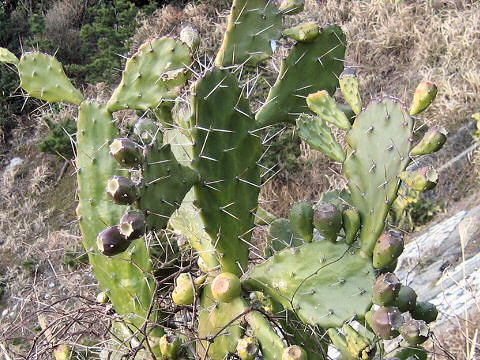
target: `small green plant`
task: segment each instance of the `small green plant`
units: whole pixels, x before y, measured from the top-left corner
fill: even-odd
[[[423,81],[416,90],[409,112],[397,98],[384,97],[363,106],[355,73],[342,69],[347,39],[339,27],[308,24],[282,32],[283,17],[303,10],[304,1],[295,0],[282,1],[234,0],[226,32],[213,66],[191,60],[200,39],[193,28],[180,32],[180,41],[166,37],[147,41],[126,62],[121,81],[106,104],[89,101],[68,81],[58,60],[42,53],[25,53],[20,59],[0,48],[0,60],[16,65],[25,92],[48,102],[68,102],[78,105],[76,166],[79,202],[77,212],[84,246],[96,278],[128,332],[120,337],[140,342],[144,358],[178,359],[182,357],[222,360],[234,356],[250,360],[260,354],[265,360],[327,359],[327,347],[333,343],[345,359],[408,358],[426,359],[426,324],[436,319],[436,308],[416,300],[415,291],[401,284],[392,272],[403,249],[403,238],[388,230],[387,217],[402,181],[417,191],[433,188],[438,176],[433,169],[405,170],[413,157],[439,150],[447,138],[434,129],[413,147],[414,118],[435,99],[436,86]],[[289,218],[271,220],[265,252],[251,240],[257,223],[266,223],[257,201],[262,184],[271,177],[270,170],[260,163],[267,144],[262,136],[264,130],[283,123],[294,125],[303,141],[341,164],[347,187],[325,194],[317,204],[304,203],[293,206]],[[248,99],[248,84],[241,77],[243,66],[259,66],[272,56],[275,41],[283,36],[295,42],[281,64],[278,76],[261,108],[253,115]],[[150,247],[152,239],[168,242],[170,230],[186,239],[192,248],[173,251],[174,259],[157,261]],[[112,113],[126,109],[155,113],[156,121],[140,116],[130,137],[120,137]],[[154,267],[159,263],[182,267],[173,284]],[[355,116],[347,116],[332,97],[339,85]],[[401,333],[404,345],[391,354],[385,354],[382,340],[397,338]],[[332,133],[331,125],[345,132],[347,146],[343,148]],[[198,271],[192,271],[191,249],[198,260]],[[404,313],[409,312],[413,319],[405,323]],[[169,317],[175,320],[175,328],[170,327]],[[172,312],[189,316],[171,317]]]
[[[53,123],[47,116],[44,120],[49,129],[49,133],[38,145],[40,151],[43,152],[55,154],[67,159],[71,159],[74,157],[75,151],[76,122],[70,118],[65,118],[58,123]]]

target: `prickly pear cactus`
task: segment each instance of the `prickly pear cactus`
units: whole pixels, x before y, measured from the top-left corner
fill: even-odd
[[[83,242],[99,285],[124,324],[121,339],[135,341],[147,356],[164,359],[197,358],[219,360],[234,357],[242,359],[328,359],[327,346],[334,345],[345,359],[367,359],[384,355],[380,338],[392,338],[400,334],[418,356],[424,356],[420,345],[428,334],[428,323],[436,319],[436,309],[430,304],[418,301],[414,290],[398,283],[392,272],[403,249],[403,239],[387,231],[386,218],[401,182],[423,191],[435,185],[436,175],[431,168],[411,173],[405,170],[412,157],[439,150],[447,138],[443,130],[433,129],[413,148],[413,116],[426,109],[437,93],[433,83],[424,83],[417,91],[409,114],[398,99],[383,98],[363,107],[354,72],[342,73],[346,43],[344,34],[336,24],[322,28],[313,22],[282,30],[283,17],[303,11],[304,1],[234,0],[227,29],[214,66],[192,62],[191,52],[198,48],[199,36],[191,26],[180,34],[180,40],[163,38],[148,40],[126,62],[122,78],[107,104],[86,100],[65,75],[60,63],[51,56],[36,52],[23,54],[20,59],[5,49],[0,49],[0,61],[17,67],[24,91],[47,102],[68,102],[79,105],[77,144],[78,213]],[[266,150],[262,132],[278,122],[297,127],[302,140],[342,165],[348,187],[323,195],[318,204],[303,202],[293,205],[288,219],[276,219],[258,207],[259,193],[268,170],[258,163]],[[243,69],[269,60],[282,36],[294,42],[263,105],[253,114],[248,101],[249,92]],[[114,120],[114,112],[126,109],[145,111],[130,136],[120,134]],[[339,85],[355,116],[349,115],[332,98]],[[266,246],[256,243],[252,235],[257,226],[269,226]],[[344,149],[329,126],[345,131],[347,145]],[[403,321],[407,311],[414,320]],[[168,267],[181,270],[165,272]]]

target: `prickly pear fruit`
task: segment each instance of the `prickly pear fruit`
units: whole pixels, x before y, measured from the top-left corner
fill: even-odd
[[[416,115],[420,113],[426,109],[434,100],[437,94],[437,87],[434,83],[427,81],[420,82],[415,91],[412,103],[410,109],[410,115]]]
[[[362,108],[362,102],[359,91],[358,86],[358,81],[356,77],[356,72],[354,68],[346,68],[340,76],[339,79],[339,83],[341,91],[345,100],[350,106],[355,114],[359,114]]]
[[[71,359],[72,354],[72,350],[71,347],[65,344],[60,344],[62,345],[58,345],[53,352],[53,356],[55,360],[67,360]]]
[[[181,344],[181,342],[179,338],[175,336],[165,334],[160,338],[159,345],[163,360],[164,359],[173,360],[177,360],[177,355],[179,351]]]
[[[108,293],[101,291],[103,292],[98,293],[96,299],[97,302],[101,304],[105,304],[109,302],[109,298],[107,294]]]
[[[184,43],[194,52],[197,50],[200,44],[200,38],[198,30],[189,25],[187,25],[181,30],[180,35],[180,40]]]
[[[398,331],[399,327],[404,323],[403,317],[401,313],[397,308],[393,307],[382,307],[372,312],[371,326],[375,333],[383,339],[388,340],[398,336],[399,332]]]
[[[369,340],[369,339],[362,335],[351,327],[350,325],[346,324],[343,327],[345,334],[347,344],[347,348],[350,353],[359,359],[370,359],[375,352],[376,348]]]
[[[129,167],[133,167],[138,166],[142,162],[143,158],[142,150],[136,143],[131,140],[127,138],[114,139],[109,148],[111,155],[122,165]]]
[[[138,190],[135,184],[129,179],[125,177],[119,176],[114,176],[108,180],[107,185],[107,193],[112,199],[114,203],[123,205],[127,205],[132,203],[138,199]]]
[[[180,305],[189,305],[193,304],[195,291],[193,282],[190,273],[182,273],[177,277],[176,281],[176,285],[172,293],[172,299],[175,304]]]
[[[426,302],[417,302],[415,308],[412,310],[410,312],[413,318],[419,320],[423,320],[427,323],[430,323],[436,320],[438,315],[438,311],[434,304],[424,301]]]
[[[305,0],[282,0],[280,4],[279,9],[282,14],[287,15],[294,15],[299,13],[303,11],[304,9],[305,4]]]
[[[320,202],[315,205],[314,209],[314,213],[313,222],[314,226],[325,239],[331,242],[336,242],[337,237],[342,225],[342,212],[333,205],[326,203]]]
[[[415,309],[416,305],[417,294],[415,292],[411,287],[402,285],[397,296],[395,300],[395,306],[399,308],[401,312],[412,311]]]
[[[242,360],[254,360],[258,354],[259,350],[258,342],[252,337],[246,336],[238,340],[236,349],[238,357]]]
[[[197,290],[202,287],[207,279],[207,274],[206,274],[199,276],[194,279],[194,285]]]
[[[121,234],[118,226],[113,226],[106,229],[99,233],[97,237],[97,246],[100,252],[104,255],[109,256],[113,256],[121,253],[125,251],[130,245],[130,241]]]
[[[286,29],[283,31],[283,35],[294,40],[301,42],[310,42],[314,40],[319,34],[319,26],[314,22],[307,22],[298,25],[292,28]]]
[[[400,234],[388,233],[383,233],[377,241],[373,253],[373,266],[377,269],[382,269],[388,266],[398,258],[403,251],[404,247],[404,243],[403,238]]]
[[[313,238],[313,215],[314,211],[311,205],[305,202],[294,203],[289,212],[289,218],[291,225],[293,229],[298,235],[302,237],[305,242],[311,242]]]
[[[413,156],[419,156],[433,153],[441,149],[447,139],[447,132],[444,127],[433,126],[425,133],[423,137],[417,145],[411,150],[410,155]]]
[[[334,99],[330,96],[328,92],[324,90],[322,90],[315,93],[308,95],[307,100],[307,104],[310,110],[317,114],[322,120],[329,122],[339,128],[345,130],[349,130],[351,126],[350,122],[346,116],[344,112],[339,109]]]
[[[421,320],[415,320],[413,319],[408,321],[399,328],[399,331],[402,336],[410,345],[415,346],[421,344],[427,340],[429,333],[429,329],[425,321]]]
[[[411,189],[418,191],[424,191],[429,190],[435,187],[438,181],[438,174],[434,168],[430,166],[426,166],[418,169],[414,171],[404,171],[399,174],[400,179],[404,181]]]
[[[241,291],[241,287],[240,280],[237,276],[231,273],[224,272],[216,276],[212,283],[211,288],[212,294],[214,298],[220,302],[227,303],[231,302],[240,296]]]
[[[353,208],[348,208],[343,211],[342,215],[343,225],[345,233],[345,239],[346,243],[350,245],[355,241],[357,233],[360,228],[360,216],[357,210]]]
[[[146,227],[145,217],[143,213],[139,211],[129,211],[121,217],[119,225],[120,233],[124,236],[129,240],[133,240],[138,238],[144,235]]]
[[[134,134],[138,136],[145,144],[149,144],[155,141],[161,144],[162,140],[162,134],[159,129],[159,126],[152,120],[148,118],[141,118],[137,120],[134,126]]]
[[[392,305],[396,298],[401,288],[401,284],[396,276],[392,273],[386,273],[380,275],[377,279],[374,285],[373,290],[373,303],[378,305],[385,306]]]
[[[282,360],[307,360],[307,354],[303,348],[297,345],[292,345],[285,349],[282,355]]]

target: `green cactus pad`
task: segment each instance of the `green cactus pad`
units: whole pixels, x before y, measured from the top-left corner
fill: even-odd
[[[191,65],[191,60],[188,47],[184,44],[169,38],[164,37],[145,42],[132,57],[128,60],[119,85],[114,92],[107,106],[110,112],[130,108],[128,109],[144,110],[156,108],[162,101],[174,99],[177,96],[179,88],[184,85],[188,77],[188,72],[187,67]]]
[[[273,52],[271,42],[277,40],[281,37],[282,17],[272,0],[235,0],[232,6],[223,43],[216,57],[215,64],[220,67],[235,65],[246,63],[254,65],[269,58]]]
[[[359,211],[362,224],[360,235],[361,249],[364,254],[371,256],[377,239],[383,231],[387,214],[391,205],[395,199],[399,184],[398,176],[408,165],[413,123],[410,117],[398,102],[392,99],[384,99],[379,102],[374,102],[358,115],[352,128],[347,135],[347,142],[351,149],[344,163],[344,173],[348,181],[348,186],[352,195],[351,200],[353,206]]]
[[[317,114],[321,119],[332,124],[337,127],[344,130],[349,130],[351,126],[350,122],[345,114],[337,105],[334,99],[329,95],[327,91],[323,90],[317,92],[309,94],[307,98],[307,104],[310,110]]]
[[[303,114],[297,119],[298,135],[314,149],[320,151],[335,161],[342,162],[344,161],[345,157],[344,151],[340,145],[336,140],[326,122],[317,116],[312,116]]]
[[[259,311],[252,311],[245,315],[245,319],[253,333],[260,343],[262,351],[262,355],[265,360],[280,360],[283,353],[286,347],[281,338],[277,334],[268,321]]]
[[[37,52],[33,52],[23,54],[17,66],[21,83],[21,87],[31,96],[51,103],[58,102],[69,102],[78,105],[83,101],[83,95],[72,84],[65,74],[62,65],[52,56]]]
[[[339,83],[342,94],[345,100],[350,106],[355,114],[359,114],[362,108],[362,101],[360,95],[358,86],[358,82],[354,69],[350,69],[345,70],[343,74],[340,76]]]
[[[147,147],[145,156],[145,160],[142,171],[143,179],[140,195],[138,202],[139,208],[146,212],[146,216],[147,226],[151,229],[161,229],[165,228],[171,215],[179,208],[185,195],[196,181],[198,181],[198,176],[195,171],[178,163],[171,149],[171,144],[166,144],[160,147],[155,142]]]
[[[352,253],[344,246],[339,244],[335,245],[326,241],[308,243],[297,248],[286,249],[270,258],[265,262],[253,268],[245,281],[245,286],[263,291],[288,309],[294,311],[304,323],[328,328],[341,326],[343,322],[355,315],[363,316],[371,305],[372,287],[375,280],[374,271],[369,260]],[[352,299],[342,301],[338,299]]]
[[[239,274],[246,270],[248,247],[254,223],[254,215],[257,207],[260,184],[260,168],[256,165],[262,150],[260,139],[249,131],[255,124],[247,103],[243,98],[235,77],[223,70],[214,70],[196,83],[193,102],[192,131],[194,160],[192,165],[200,174],[201,180],[195,187],[195,195],[205,228],[216,247],[223,271]]]
[[[359,214],[357,210],[353,208],[349,208],[344,210],[343,210],[342,214],[343,226],[345,234],[345,239],[346,243],[350,245],[355,241],[357,233],[361,225],[360,218]]]
[[[282,62],[279,75],[274,85],[271,89],[265,103],[256,115],[260,127],[276,123],[287,122],[294,123],[298,116],[308,110],[305,98],[310,94],[320,90],[325,90],[332,95],[338,86],[338,77],[343,69],[343,60],[345,52],[345,36],[341,29],[334,24],[321,30],[319,35],[310,43],[297,43],[286,58]]]
[[[201,339],[208,339],[212,338],[212,342],[204,340],[198,341],[196,347],[199,358],[207,358],[205,354],[208,352],[209,359],[217,360],[221,360],[225,359],[227,354],[235,354],[237,344],[243,333],[240,323],[242,320],[242,314],[247,308],[244,300],[240,297],[230,303],[217,303],[214,299],[212,294],[210,285],[206,285],[203,290],[200,302],[200,307],[198,313],[198,337]],[[225,326],[231,322],[231,326]]]
[[[141,326],[146,319],[153,296],[154,282],[148,275],[151,269],[148,251],[143,239],[135,240],[129,250],[122,254],[111,258],[107,258],[99,253],[96,246],[96,240],[98,233],[108,226],[115,225],[125,211],[125,207],[113,204],[105,192],[105,186],[108,180],[113,174],[127,175],[116,170],[119,165],[109,153],[108,143],[118,136],[118,131],[114,125],[112,115],[99,104],[92,102],[84,102],[80,105],[77,136],[77,157],[76,161],[79,190],[79,204],[77,210],[84,246],[88,254],[95,276],[99,282],[100,288],[107,293],[116,312],[137,326]]]
[[[0,46],[0,62],[3,63],[7,63],[14,64],[14,65],[18,64],[19,60],[16,56],[7,49],[5,48],[1,48]]]
[[[169,225],[177,232],[186,238],[189,242],[191,247],[196,250],[199,255],[204,261],[209,269],[215,268],[219,265],[216,252],[210,237],[205,231],[203,223],[200,218],[199,210],[193,205],[194,198],[192,189],[185,197],[182,204],[170,218]]]

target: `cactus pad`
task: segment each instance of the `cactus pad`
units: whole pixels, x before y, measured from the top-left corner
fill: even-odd
[[[375,280],[374,272],[370,261],[348,251],[345,246],[324,241],[305,244],[296,248],[286,249],[270,258],[265,262],[253,268],[245,282],[246,286],[256,289],[260,289],[280,303],[286,308],[293,311],[306,323],[327,328],[341,326],[343,322],[355,315],[363,316],[371,305],[372,286]],[[339,301],[339,299],[352,299],[349,301]]]
[[[274,85],[271,89],[265,103],[256,115],[257,120],[261,126],[283,122],[294,122],[300,114],[308,111],[305,99],[308,95],[320,90],[325,90],[330,94],[334,93],[338,85],[338,77],[343,69],[343,60],[345,52],[345,35],[338,26],[332,25],[321,30],[318,36],[311,43],[297,43],[286,58],[282,62],[279,75]]]
[[[271,42],[279,39],[281,35],[282,16],[272,0],[235,0],[233,3],[224,39],[215,61],[217,66],[222,67],[247,63],[254,65],[269,58],[273,52]]]
[[[115,205],[106,195],[105,186],[109,177],[116,173],[122,175],[122,173],[116,171],[118,164],[109,153],[108,143],[118,136],[118,131],[114,125],[111,114],[103,107],[93,102],[83,102],[80,107],[78,120],[77,145],[78,152],[76,161],[79,190],[79,204],[77,210],[84,246],[89,256],[92,267],[101,289],[107,293],[117,313],[125,316],[137,326],[142,325],[146,318],[153,295],[153,279],[147,276],[150,269],[150,264],[148,251],[142,239],[136,240],[127,252],[112,258],[107,258],[99,253],[96,246],[97,234],[107,226],[116,224],[125,210],[124,206]]]
[[[309,144],[311,148],[320,151],[335,161],[342,162],[344,161],[345,157],[344,151],[333,135],[326,122],[317,116],[313,116],[302,114],[297,120],[297,124],[299,135],[305,142]]]
[[[264,360],[280,360],[283,352],[286,346],[284,344],[282,340],[277,334],[268,321],[259,311],[252,311],[245,315],[245,319],[253,333],[260,343]]]
[[[170,38],[161,38],[144,43],[132,57],[128,60],[119,85],[112,95],[107,106],[110,111],[115,111],[130,108],[128,109],[144,110],[156,108],[162,101],[174,99],[176,96],[180,87],[184,85],[187,79],[187,67],[191,64],[191,60],[188,47],[184,44],[176,41]]]
[[[221,360],[225,359],[226,354],[235,354],[237,344],[242,335],[242,330],[240,326],[241,318],[242,313],[247,309],[245,302],[240,297],[229,303],[218,303],[214,301],[210,285],[208,285],[203,289],[198,316],[198,335],[200,339],[212,339],[212,343],[206,340],[201,340],[197,342],[197,353],[200,358],[207,358],[206,354],[207,352],[210,359],[217,360]],[[231,322],[231,326],[226,326]]]
[[[171,149],[171,145],[167,144],[160,147],[155,143],[147,146],[142,174],[143,178],[142,188],[140,192],[139,207],[146,212],[146,218],[147,224],[150,229],[161,229],[165,228],[170,217],[181,204],[184,197],[198,178],[197,174],[191,169],[178,163]]]
[[[36,52],[24,53],[17,66],[21,82],[21,87],[32,96],[51,103],[64,101],[79,105],[83,100],[83,95],[72,84],[65,74],[62,65],[52,56]]]
[[[413,123],[410,117],[398,102],[392,99],[384,99],[379,102],[374,102],[358,115],[352,128],[347,135],[347,142],[350,147],[350,151],[344,163],[344,173],[348,181],[348,186],[352,195],[351,200],[352,205],[359,211],[362,224],[360,235],[361,246],[362,252],[371,257],[376,241],[383,231],[388,210],[396,197],[399,184],[398,176],[408,165]]]
[[[248,246],[254,224],[254,216],[257,207],[260,184],[260,170],[257,163],[262,151],[260,139],[250,131],[255,124],[247,103],[243,98],[235,77],[223,70],[215,70],[205,75],[195,86],[195,95],[193,100],[192,135],[194,142],[193,152],[195,159],[192,164],[201,176],[201,180],[195,187],[195,195],[206,230],[215,244],[223,271],[240,274],[242,269],[246,269]]]
[[[7,49],[5,48],[1,48],[0,46],[0,62],[3,63],[7,63],[14,64],[14,65],[18,64],[19,60],[16,56]]]

